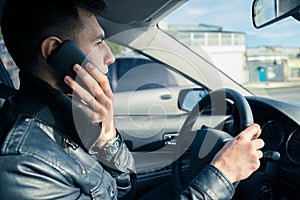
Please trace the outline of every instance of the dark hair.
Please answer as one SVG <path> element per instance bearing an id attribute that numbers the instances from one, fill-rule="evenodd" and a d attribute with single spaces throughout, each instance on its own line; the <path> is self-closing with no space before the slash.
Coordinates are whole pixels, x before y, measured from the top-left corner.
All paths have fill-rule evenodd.
<path id="1" fill-rule="evenodd" d="M 83 8 L 89 11 L 95 16 L 100 14 L 106 6 L 101 0 L 7 0 L 3 10 L 1 22 L 1 28 L 4 41 L 9 52 L 18 67 L 29 67 L 36 64 L 41 54 L 40 49 L 41 42 L 46 38 L 50 36 L 56 36 L 62 39 L 75 39 L 78 32 L 83 28 L 84 24 L 82 23 L 78 13 L 78 8 Z"/>

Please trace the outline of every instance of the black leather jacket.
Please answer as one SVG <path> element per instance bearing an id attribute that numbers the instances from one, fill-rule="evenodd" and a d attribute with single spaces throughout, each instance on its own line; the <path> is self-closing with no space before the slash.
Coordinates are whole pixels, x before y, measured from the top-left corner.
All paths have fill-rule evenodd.
<path id="1" fill-rule="evenodd" d="M 114 157 L 115 169 L 110 171 L 101 166 L 95 155 L 91 156 L 84 151 L 80 146 L 58 131 L 47 126 L 33 118 L 25 116 L 21 116 L 16 121 L 1 149 L 0 166 L 1 164 L 0 177 L 0 189 L 1 199 L 116 199 L 124 195 L 131 189 L 130 174 L 132 172 L 133 160 L 124 143 L 123 142 L 118 152 Z"/>
<path id="2" fill-rule="evenodd" d="M 88 120 L 82 115 L 79 121 L 83 124 L 81 130 L 76 129 L 72 115 L 67 115 L 72 112 L 69 99 L 42 81 L 32 77 L 21 75 L 21 86 L 19 92 L 10 100 L 5 103 L 0 114 L 0 138 L 1 146 L 0 167 L 0 189 L 1 199 L 102 199 L 133 198 L 132 192 L 135 185 L 135 168 L 133 158 L 123 141 L 115 156 L 104 153 L 91 155 L 88 146 L 88 141 L 81 142 L 77 132 L 82 131 L 86 134 L 91 133 L 90 124 L 82 122 Z M 177 198 L 182 199 L 231 199 L 234 193 L 234 187 L 218 169 L 208 164 Z M 13 125 L 5 121 L 11 117 Z M 3 124 L 10 125 L 5 127 Z"/>
<path id="3" fill-rule="evenodd" d="M 135 184 L 135 165 L 133 157 L 123 141 L 113 154 L 109 149 L 102 149 L 95 151 L 91 148 L 94 140 L 98 137 L 99 127 L 92 124 L 89 117 L 74 106 L 69 97 L 55 89 L 45 82 L 21 71 L 20 76 L 20 88 L 16 95 L 6 101 L 0 111 L 0 143 L 1 147 L 0 162 L 0 191 L 1 199 L 103 199 L 132 198 Z M 90 137 L 80 137 L 86 134 Z"/>

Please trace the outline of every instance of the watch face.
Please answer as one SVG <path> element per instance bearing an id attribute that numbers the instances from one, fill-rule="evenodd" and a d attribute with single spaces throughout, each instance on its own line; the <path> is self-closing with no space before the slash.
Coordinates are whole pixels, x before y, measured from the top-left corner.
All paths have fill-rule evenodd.
<path id="1" fill-rule="evenodd" d="M 116 137 L 116 138 L 111 141 L 104 147 L 104 152 L 105 150 L 106 154 L 111 155 L 115 155 L 119 149 L 119 148 L 121 144 L 121 139 L 118 133 Z"/>
<path id="2" fill-rule="evenodd" d="M 120 141 L 117 139 L 113 141 L 111 145 L 112 146 L 116 147 L 117 149 L 120 145 Z"/>
<path id="3" fill-rule="evenodd" d="M 94 153 L 98 153 L 96 154 L 102 158 L 99 160 L 109 160 L 113 157 L 115 156 L 119 149 L 121 145 L 122 141 L 121 137 L 118 133 L 115 138 L 107 143 L 104 147 L 101 147 L 97 145 L 94 146 L 93 151 Z"/>
<path id="4" fill-rule="evenodd" d="M 121 143 L 121 139 L 118 133 L 117 135 L 114 141 L 113 140 L 113 145 L 119 148 Z"/>

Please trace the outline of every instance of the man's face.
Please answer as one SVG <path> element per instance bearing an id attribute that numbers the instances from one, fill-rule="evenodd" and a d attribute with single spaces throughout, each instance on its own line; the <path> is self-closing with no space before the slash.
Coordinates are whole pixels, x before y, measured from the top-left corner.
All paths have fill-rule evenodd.
<path id="1" fill-rule="evenodd" d="M 84 27 L 78 35 L 78 41 L 75 41 L 80 48 L 97 66 L 102 72 L 102 73 L 107 74 L 108 70 L 108 64 L 114 63 L 115 59 L 110 49 L 107 44 L 103 41 L 105 35 L 104 31 L 96 19 L 96 17 L 85 10 L 81 9 L 79 9 L 79 13 L 83 22 L 84 22 Z"/>

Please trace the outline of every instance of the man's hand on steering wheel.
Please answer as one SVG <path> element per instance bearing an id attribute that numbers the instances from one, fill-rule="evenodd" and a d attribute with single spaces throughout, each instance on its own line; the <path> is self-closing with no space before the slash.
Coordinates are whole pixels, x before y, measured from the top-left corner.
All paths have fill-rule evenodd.
<path id="1" fill-rule="evenodd" d="M 211 163 L 213 165 L 223 172 L 224 174 L 232 183 L 245 179 L 250 176 L 253 172 L 259 168 L 260 163 L 259 159 L 263 157 L 263 153 L 260 149 L 264 146 L 264 141 L 258 138 L 261 132 L 260 126 L 256 124 L 253 124 L 240 133 L 240 134 L 225 144 L 223 148 L 219 151 L 213 159 Z"/>
<path id="2" fill-rule="evenodd" d="M 258 139 L 261 132 L 260 126 L 254 122 L 251 108 L 245 97 L 233 89 L 226 88 L 213 91 L 202 98 L 194 107 L 188 115 L 179 133 L 174 154 L 175 161 L 172 164 L 173 189 L 177 192 L 181 191 L 187 184 L 194 179 L 204 166 L 210 163 L 220 170 L 236 187 L 240 181 L 249 177 L 253 172 L 259 168 L 260 164 L 260 160 L 263 156 L 261 149 L 264 145 L 263 139 Z M 194 131 L 193 126 L 202 114 L 202 111 L 210 107 L 212 117 L 214 111 L 217 115 L 222 114 L 226 115 L 228 102 L 231 102 L 231 106 L 235 110 L 233 119 L 239 135 L 235 135 L 235 133 L 228 133 L 222 130 L 203 126 L 198 130 Z M 181 170 L 184 150 L 190 148 L 190 159 L 188 172 L 183 177 Z"/>

